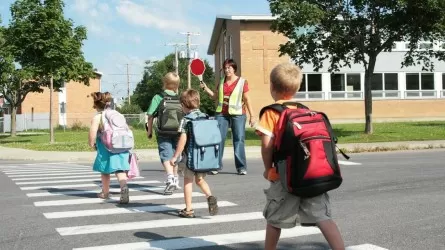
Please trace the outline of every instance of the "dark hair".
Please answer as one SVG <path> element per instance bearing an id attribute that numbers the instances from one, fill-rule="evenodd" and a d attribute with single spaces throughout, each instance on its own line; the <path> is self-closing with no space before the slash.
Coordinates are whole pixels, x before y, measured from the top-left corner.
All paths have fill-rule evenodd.
<path id="1" fill-rule="evenodd" d="M 231 66 L 234 70 L 235 74 L 237 71 L 237 66 L 236 62 L 232 59 L 226 59 L 223 63 L 222 67 L 223 71 L 226 66 Z"/>
<path id="2" fill-rule="evenodd" d="M 110 93 L 108 92 L 103 93 L 101 92 L 94 92 L 90 94 L 93 98 L 94 105 L 93 108 L 105 109 L 111 105 L 112 97 Z"/>

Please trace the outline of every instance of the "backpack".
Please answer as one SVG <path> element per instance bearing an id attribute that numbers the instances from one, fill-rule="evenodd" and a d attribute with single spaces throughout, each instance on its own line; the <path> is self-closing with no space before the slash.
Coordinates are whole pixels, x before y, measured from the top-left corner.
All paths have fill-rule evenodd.
<path id="1" fill-rule="evenodd" d="M 125 117 L 117 111 L 111 109 L 107 109 L 102 112 L 101 117 L 101 122 L 103 125 L 103 130 L 100 137 L 102 142 L 110 153 L 118 153 L 127 152 L 134 147 L 134 139 L 133 132 L 129 128 L 126 121 Z"/>
<path id="2" fill-rule="evenodd" d="M 299 197 L 308 198 L 317 196 L 339 187 L 342 182 L 342 178 L 336 152 L 336 147 L 337 139 L 334 134 L 332 127 L 326 114 L 311 110 L 302 104 L 293 102 L 289 102 L 281 104 L 274 104 L 264 107 L 260 112 L 260 117 L 267 109 L 271 109 L 281 114 L 277 126 L 277 132 L 274 143 L 273 161 L 279 175 L 282 184 L 285 190 L 290 193 Z M 298 107 L 295 109 L 287 108 L 286 105 L 293 105 Z M 350 158 L 340 150 L 345 158 Z"/>
<path id="3" fill-rule="evenodd" d="M 178 95 L 174 96 L 171 96 L 163 92 L 159 94 L 163 98 L 161 102 L 155 115 L 153 116 L 158 117 L 157 122 L 157 127 L 158 135 L 168 137 L 178 136 L 178 131 L 180 123 L 184 115 L 180 101 Z"/>
<path id="4" fill-rule="evenodd" d="M 191 113 L 183 117 L 189 120 L 188 125 L 186 151 L 187 159 L 186 166 L 191 170 L 195 172 L 207 172 L 220 170 L 220 164 L 219 160 L 221 152 L 220 145 L 222 139 L 218 121 L 213 119 L 210 119 L 208 115 L 203 113 L 198 114 L 196 113 Z"/>

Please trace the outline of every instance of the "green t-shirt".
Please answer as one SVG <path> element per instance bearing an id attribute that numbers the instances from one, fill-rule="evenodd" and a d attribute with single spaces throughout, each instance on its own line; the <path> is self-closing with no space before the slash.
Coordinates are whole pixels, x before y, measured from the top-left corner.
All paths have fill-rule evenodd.
<path id="1" fill-rule="evenodd" d="M 158 94 L 154 96 L 148 109 L 146 113 L 151 116 L 156 112 L 163 98 L 161 95 Z M 164 93 L 170 96 L 177 96 L 177 93 L 171 90 L 164 90 Z"/>

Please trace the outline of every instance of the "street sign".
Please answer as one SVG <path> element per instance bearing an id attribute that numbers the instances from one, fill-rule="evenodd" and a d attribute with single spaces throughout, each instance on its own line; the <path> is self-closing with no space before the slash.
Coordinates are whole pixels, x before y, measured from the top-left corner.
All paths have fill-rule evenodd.
<path id="1" fill-rule="evenodd" d="M 204 61 L 198 58 L 194 59 L 193 59 L 190 64 L 190 69 L 192 74 L 198 77 L 201 82 L 202 80 L 202 76 L 204 73 L 206 68 L 205 65 Z"/>

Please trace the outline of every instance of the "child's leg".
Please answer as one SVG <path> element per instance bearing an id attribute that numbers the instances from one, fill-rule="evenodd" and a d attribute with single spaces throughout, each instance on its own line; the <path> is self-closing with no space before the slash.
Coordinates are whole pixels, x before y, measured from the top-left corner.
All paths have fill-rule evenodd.
<path id="1" fill-rule="evenodd" d="M 205 174 L 199 173 L 195 175 L 195 182 L 201 190 L 206 196 L 207 199 L 210 196 L 212 196 L 210 188 L 208 184 L 205 180 L 204 178 Z"/>
<path id="2" fill-rule="evenodd" d="M 218 214 L 218 209 L 217 198 L 213 196 L 212 196 L 210 188 L 204 178 L 206 174 L 204 173 L 195 173 L 195 182 L 206 196 L 208 205 L 209 213 L 212 216 Z"/>
<path id="3" fill-rule="evenodd" d="M 280 228 L 277 228 L 269 224 L 267 224 L 266 231 L 265 246 L 265 250 L 275 250 L 277 246 L 279 238 L 280 238 L 281 230 Z"/>
<path id="4" fill-rule="evenodd" d="M 119 203 L 121 204 L 125 204 L 129 203 L 129 190 L 127 184 L 127 176 L 125 172 L 119 171 L 121 172 L 116 172 L 115 174 L 119 182 L 121 190 L 120 195 L 121 195 Z"/>
<path id="5" fill-rule="evenodd" d="M 116 172 L 115 174 L 117 178 L 121 189 L 126 186 L 127 186 L 127 176 L 125 172 Z"/>
<path id="6" fill-rule="evenodd" d="M 343 250 L 345 249 L 343 240 L 338 228 L 334 221 L 330 219 L 331 220 L 325 220 L 317 223 L 317 225 L 323 234 L 331 248 L 334 250 Z"/>
<path id="7" fill-rule="evenodd" d="M 101 174 L 102 188 L 102 192 L 104 195 L 108 195 L 109 194 L 110 182 L 110 175 L 108 174 Z"/>
<path id="8" fill-rule="evenodd" d="M 186 207 L 186 211 L 189 211 L 193 210 L 192 207 L 192 199 L 193 181 L 193 177 L 190 178 L 190 176 L 184 176 L 184 198 Z"/>

